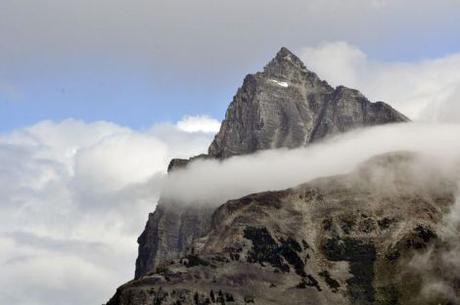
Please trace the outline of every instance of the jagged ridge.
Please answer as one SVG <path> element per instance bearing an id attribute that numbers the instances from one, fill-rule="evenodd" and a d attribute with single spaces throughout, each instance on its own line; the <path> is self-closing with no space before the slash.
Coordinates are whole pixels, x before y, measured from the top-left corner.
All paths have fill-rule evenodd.
<path id="1" fill-rule="evenodd" d="M 382 102 L 372 103 L 358 91 L 341 86 L 334 88 L 306 68 L 300 59 L 286 48 L 282 48 L 271 62 L 265 67 L 263 72 L 248 75 L 245 79 L 243 85 L 238 91 L 228 109 L 220 130 L 209 148 L 209 155 L 216 158 L 227 158 L 234 155 L 246 154 L 261 150 L 284 147 L 293 148 L 303 146 L 334 134 L 348 131 L 355 128 L 382 124 L 409 121 L 406 117 L 395 110 L 390 106 Z"/>

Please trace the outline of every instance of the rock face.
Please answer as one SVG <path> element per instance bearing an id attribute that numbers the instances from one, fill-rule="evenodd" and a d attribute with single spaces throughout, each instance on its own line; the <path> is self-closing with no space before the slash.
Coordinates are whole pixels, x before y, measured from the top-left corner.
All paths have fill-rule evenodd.
<path id="1" fill-rule="evenodd" d="M 199 207 L 191 206 L 186 208 L 177 206 L 170 202 L 164 203 L 160 201 L 155 212 L 150 214 L 145 229 L 138 239 L 139 247 L 138 257 L 136 261 L 136 270 L 135 277 L 137 278 L 153 270 L 162 262 L 174 259 L 184 254 L 188 246 L 196 239 L 200 238 L 210 230 L 210 220 L 215 208 L 207 207 Z"/>
<path id="2" fill-rule="evenodd" d="M 424 275 L 419 273 L 414 256 L 423 256 L 444 246 L 437 234 L 437 226 L 455 199 L 456 184 L 442 173 L 430 171 L 430 175 L 420 175 L 420 171 L 429 171 L 420 167 L 419 156 L 402 152 L 374 157 L 350 174 L 319 179 L 284 191 L 258 193 L 225 203 L 213 213 L 209 232 L 191 243 L 188 251 L 181 257 L 163 262 L 156 271 L 145 275 L 120 287 L 107 305 L 240 304 L 282 305 L 309 304 L 315 305 L 338 304 L 379 305 L 394 304 L 411 305 L 458 304 L 439 295 L 421 295 Z M 445 273 L 441 266 L 434 266 L 433 271 L 441 278 Z M 453 282 L 460 283 L 459 274 Z"/>
<path id="3" fill-rule="evenodd" d="M 361 127 L 390 123 L 407 122 L 407 118 L 383 102 L 372 103 L 356 90 L 343 87 L 333 88 L 314 73 L 306 69 L 301 60 L 285 48 L 282 48 L 262 72 L 246 76 L 243 85 L 238 91 L 228 109 L 220 130 L 210 146 L 208 155 L 201 155 L 188 160 L 178 159 L 171 160 L 169 171 L 186 167 L 188 163 L 196 159 L 207 158 L 223 159 L 236 155 L 249 154 L 260 150 L 284 147 L 291 148 L 300 147 L 338 133 Z M 207 233 L 210 227 L 212 209 L 191 207 L 178 209 L 173 202 L 162 199 L 154 213 L 150 215 L 145 230 L 139 238 L 139 254 L 136 264 L 136 278 L 155 270 L 161 262 L 183 256 L 191 242 Z"/>
<path id="4" fill-rule="evenodd" d="M 327 82 L 320 80 L 316 74 L 308 70 L 300 60 L 286 48 L 282 48 L 271 62 L 265 67 L 263 71 L 246 77 L 242 86 L 238 91 L 228 109 L 220 130 L 209 148 L 209 155 L 216 158 L 226 158 L 231 156 L 252 153 L 259 150 L 287 147 L 294 148 L 302 146 L 334 134 L 360 127 L 397 122 L 404 122 L 408 119 L 385 103 L 372 103 L 358 91 L 341 86 L 333 89 Z"/>

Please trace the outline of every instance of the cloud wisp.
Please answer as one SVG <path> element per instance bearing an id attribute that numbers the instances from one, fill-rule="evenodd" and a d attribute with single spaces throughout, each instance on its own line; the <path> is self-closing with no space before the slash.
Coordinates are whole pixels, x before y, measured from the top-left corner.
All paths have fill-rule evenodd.
<path id="1" fill-rule="evenodd" d="M 221 123 L 217 120 L 205 115 L 200 116 L 185 116 L 182 120 L 177 123 L 177 127 L 181 130 L 188 132 L 199 132 L 216 133 L 219 131 Z"/>
<path id="2" fill-rule="evenodd" d="M 209 204 L 219 205 L 228 200 L 237 198 L 252 193 L 271 190 L 278 190 L 291 187 L 319 177 L 348 173 L 354 169 L 357 165 L 375 155 L 396 151 L 411 151 L 434 156 L 439 162 L 439 166 L 443 166 L 447 162 L 457 162 L 460 155 L 460 144 L 457 139 L 460 132 L 460 125 L 454 124 L 433 124 L 410 123 L 383 126 L 353 131 L 349 133 L 332 138 L 327 141 L 304 148 L 289 150 L 284 149 L 261 152 L 253 155 L 236 157 L 224 161 L 208 160 L 200 160 L 193 163 L 185 170 L 179 170 L 170 174 L 165 182 L 162 192 L 163 197 L 178 203 Z"/>

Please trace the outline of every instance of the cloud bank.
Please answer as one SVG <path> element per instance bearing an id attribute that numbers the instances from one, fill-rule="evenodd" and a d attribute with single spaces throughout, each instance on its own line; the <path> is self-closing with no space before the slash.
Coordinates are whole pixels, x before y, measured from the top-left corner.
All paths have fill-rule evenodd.
<path id="1" fill-rule="evenodd" d="M 199 124 L 203 117 L 188 117 L 183 121 L 173 124 L 168 123 L 154 125 L 150 129 L 140 132 L 108 122 L 87 123 L 76 120 L 67 120 L 60 122 L 45 121 L 0 136 L 0 269 L 0 303 L 20 305 L 75 305 L 104 303 L 113 294 L 114 288 L 133 277 L 134 261 L 137 255 L 136 240 L 145 223 L 148 213 L 154 210 L 159 190 L 169 161 L 172 157 L 193 155 L 205 152 L 213 137 L 212 133 L 201 131 L 209 129 L 209 122 L 205 120 L 203 127 Z M 187 126 L 191 120 L 195 129 L 185 131 L 180 126 Z"/>
<path id="2" fill-rule="evenodd" d="M 234 157 L 224 161 L 208 160 L 200 160 L 193 163 L 185 170 L 179 170 L 168 176 L 162 191 L 164 197 L 176 202 L 187 204 L 211 204 L 218 205 L 223 203 L 227 200 L 238 198 L 251 193 L 288 188 L 319 177 L 348 173 L 354 169 L 357 165 L 375 155 L 397 151 L 411 151 L 432 156 L 437 160 L 439 167 L 454 167 L 460 159 L 460 143 L 457 138 L 460 133 L 460 124 L 438 124 L 406 123 L 381 126 L 353 131 L 307 147 L 291 150 L 284 149 L 260 152 L 253 155 Z"/>
<path id="3" fill-rule="evenodd" d="M 210 0 L 197 0 L 192 3 L 176 0 L 166 2 L 141 0 L 130 1 L 122 0 L 81 0 L 77 2 L 68 0 L 44 0 L 39 3 L 33 0 L 7 1 L 0 3 L 0 18 L 3 22 L 0 33 L 4 43 L 0 53 L 1 60 L 5 56 L 19 68 L 24 64 L 43 65 L 51 57 L 54 63 L 63 62 L 69 58 L 98 57 L 104 64 L 109 61 L 118 65 L 114 59 L 121 57 L 133 64 L 154 64 L 162 75 L 166 67 L 181 71 L 194 71 L 197 66 L 208 72 L 216 68 L 211 64 L 204 67 L 203 63 L 220 63 L 216 73 L 223 67 L 231 67 L 240 62 L 251 63 L 263 52 L 279 49 L 281 45 L 299 47 L 303 44 L 315 44 L 325 39 L 332 40 L 340 37 L 378 53 L 394 54 L 394 46 L 398 45 L 398 53 L 419 53 L 428 41 L 434 44 L 442 38 L 444 43 L 455 40 L 458 29 L 457 19 L 460 6 L 459 2 L 448 0 L 438 0 L 434 6 L 431 0 L 372 0 L 353 0 L 345 2 L 338 0 L 323 0 L 251 1 L 238 0 L 216 4 Z M 31 58 L 26 64 L 22 58 Z M 418 14 L 413 14 L 415 6 Z"/>

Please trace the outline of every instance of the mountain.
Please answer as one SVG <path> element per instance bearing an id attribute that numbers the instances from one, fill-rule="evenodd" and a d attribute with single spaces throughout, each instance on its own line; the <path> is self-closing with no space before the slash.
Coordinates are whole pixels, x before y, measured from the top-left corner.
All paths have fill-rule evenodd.
<path id="1" fill-rule="evenodd" d="M 242 86 L 238 91 L 228 109 L 220 130 L 210 146 L 208 155 L 201 155 L 187 160 L 175 159 L 170 162 L 169 171 L 184 167 L 192 160 L 206 158 L 222 159 L 237 155 L 249 154 L 260 150 L 285 147 L 292 148 L 301 147 L 335 134 L 356 128 L 389 123 L 406 122 L 407 118 L 383 102 L 372 103 L 358 91 L 341 86 L 334 89 L 329 84 L 307 69 L 299 58 L 285 48 L 281 48 L 274 58 L 265 66 L 264 71 L 246 76 Z M 149 215 L 145 230 L 139 238 L 139 254 L 136 264 L 136 279 L 155 269 L 160 262 L 182 256 L 191 241 L 204 235 L 209 230 L 211 217 L 215 209 L 207 207 L 191 207 L 184 209 L 183 205 L 178 205 L 165 198 L 161 198 L 155 212 Z"/>
<path id="2" fill-rule="evenodd" d="M 457 304 L 435 294 L 424 300 L 421 294 L 424 284 L 421 264 L 427 264 L 426 255 L 441 256 L 441 247 L 446 247 L 436 233 L 436 227 L 455 199 L 456 184 L 440 172 L 430 170 L 430 175 L 420 175 L 420 172 L 428 172 L 429 167 L 421 169 L 418 154 L 399 152 L 374 157 L 350 174 L 318 179 L 287 190 L 254 194 L 224 203 L 213 213 L 209 233 L 192 242 L 189 252 L 182 257 L 166 261 L 153 271 L 120 287 L 107 305 L 160 304 L 164 305 L 181 304 L 239 304 L 287 305 L 306 304 L 356 304 L 361 305 L 380 304 L 424 305 L 435 304 Z M 436 274 L 441 279 L 452 274 L 449 270 L 450 266 L 440 264 L 432 267 L 431 274 Z M 446 278 L 452 283 L 460 283 L 458 278 Z M 415 254 L 421 255 L 419 260 L 413 259 Z"/>
<path id="3" fill-rule="evenodd" d="M 283 47 L 261 72 L 246 76 L 243 85 L 238 91 L 228 109 L 220 130 L 209 148 L 209 155 L 216 158 L 226 158 L 231 156 L 251 153 L 261 150 L 285 147 L 294 148 L 306 145 L 337 133 L 348 131 L 355 128 L 397 122 L 404 122 L 409 120 L 384 102 L 372 103 L 358 91 L 341 86 L 333 88 L 314 73 L 306 69 L 302 61 L 287 49 Z"/>
<path id="4" fill-rule="evenodd" d="M 250 303 L 252 296 L 261 299 L 257 293 L 247 293 L 248 289 L 267 293 L 267 299 L 256 304 L 297 304 L 291 300 L 287 303 L 279 301 L 283 296 L 296 298 L 308 296 L 324 305 L 324 300 L 336 300 L 338 305 L 350 299 L 338 297 L 348 290 L 344 269 L 341 279 L 333 279 L 330 274 L 338 273 L 334 268 L 319 270 L 319 263 L 348 261 L 348 259 L 331 258 L 321 252 L 321 246 L 315 236 L 300 236 L 298 232 L 307 232 L 323 225 L 316 218 L 311 225 L 296 221 L 321 211 L 306 209 L 296 214 L 292 209 L 294 202 L 288 203 L 290 197 L 303 199 L 305 205 L 311 205 L 314 197 L 304 196 L 305 189 L 315 187 L 316 196 L 346 192 L 339 178 L 330 177 L 331 185 L 324 189 L 314 183 L 281 192 L 257 194 L 237 200 L 220 204 L 220 208 L 191 204 L 186 207 L 167 198 L 161 198 L 154 213 L 150 214 L 144 231 L 139 238 L 139 254 L 136 264 L 135 280 L 120 288 L 108 305 L 163 304 L 208 304 L 205 299 L 227 299 L 227 304 L 233 298 L 237 304 Z M 185 167 L 194 160 L 203 158 L 224 159 L 238 155 L 250 154 L 264 149 L 302 147 L 336 134 L 363 127 L 391 123 L 408 122 L 407 118 L 383 102 L 372 103 L 358 91 L 341 86 L 334 88 L 306 68 L 300 59 L 283 47 L 261 72 L 248 75 L 234 97 L 228 109 L 220 130 L 211 144 L 207 154 L 187 159 L 172 159 L 168 170 L 173 171 Z M 337 203 L 329 208 L 342 210 L 346 214 L 348 207 L 337 204 L 340 200 L 356 200 L 355 207 L 363 202 L 358 199 L 370 192 L 355 185 L 344 198 L 330 197 Z M 286 285 L 255 278 L 254 286 L 250 285 L 247 278 L 259 272 L 263 275 L 286 280 Z M 312 268 L 318 272 L 313 275 L 306 269 L 307 256 L 312 257 L 314 252 L 319 253 Z M 359 252 L 367 243 L 358 239 L 351 242 L 350 247 Z M 387 221 L 374 216 L 375 210 L 368 210 L 370 222 Z M 341 284 L 334 289 L 342 293 L 325 292 L 324 286 Z M 208 296 L 205 287 L 215 287 L 215 297 Z M 236 212 L 245 222 L 232 225 Z M 302 291 L 291 294 L 291 290 L 298 286 L 306 286 Z M 273 266 L 272 270 L 264 272 L 266 266 Z M 311 292 L 310 286 L 317 287 L 317 292 Z M 443 194 L 443 203 L 450 196 Z M 225 291 L 225 295 L 217 295 L 220 290 Z M 350 210 L 349 217 L 357 216 Z M 227 273 L 229 267 L 236 273 Z M 277 287 L 260 287 L 265 284 Z M 265 226 L 258 222 L 265 219 Z M 337 240 L 341 244 L 345 236 Z M 430 198 L 429 206 L 435 205 Z M 338 234 L 330 232 L 331 238 Z"/>

